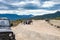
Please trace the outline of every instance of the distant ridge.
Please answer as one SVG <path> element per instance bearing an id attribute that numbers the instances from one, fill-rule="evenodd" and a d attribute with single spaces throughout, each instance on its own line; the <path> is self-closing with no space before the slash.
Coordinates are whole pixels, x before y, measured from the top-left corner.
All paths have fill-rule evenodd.
<path id="1" fill-rule="evenodd" d="M 34 15 L 23 15 L 11 14 L 0 14 L 0 17 L 6 17 L 11 20 L 23 19 L 27 19 L 33 16 Z"/>
<path id="2" fill-rule="evenodd" d="M 31 19 L 53 19 L 59 17 L 60 17 L 60 11 L 57 11 L 57 12 L 50 14 L 48 14 L 37 16 L 32 17 Z"/>
<path id="3" fill-rule="evenodd" d="M 59 17 L 60 19 L 60 11 L 55 12 L 57 13 L 48 14 L 36 16 L 30 15 L 23 15 L 11 14 L 0 14 L 0 19 L 2 17 L 6 17 L 11 20 L 15 20 L 22 19 L 51 19 Z"/>

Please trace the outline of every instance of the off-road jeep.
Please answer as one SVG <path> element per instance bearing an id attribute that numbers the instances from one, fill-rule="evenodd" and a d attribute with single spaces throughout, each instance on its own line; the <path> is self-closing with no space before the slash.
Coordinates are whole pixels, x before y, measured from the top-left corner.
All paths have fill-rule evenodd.
<path id="1" fill-rule="evenodd" d="M 11 21 L 6 18 L 0 18 L 0 40 L 15 40 L 15 36 L 11 29 L 12 24 L 9 22 Z"/>

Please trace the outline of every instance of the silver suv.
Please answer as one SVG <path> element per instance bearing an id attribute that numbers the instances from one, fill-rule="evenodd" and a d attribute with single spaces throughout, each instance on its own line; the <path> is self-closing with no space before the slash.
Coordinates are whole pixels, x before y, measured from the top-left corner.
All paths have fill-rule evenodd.
<path id="1" fill-rule="evenodd" d="M 6 18 L 0 18 L 0 40 L 15 40 L 15 35 L 12 31 L 11 28 L 12 24 L 9 22 L 11 21 Z"/>

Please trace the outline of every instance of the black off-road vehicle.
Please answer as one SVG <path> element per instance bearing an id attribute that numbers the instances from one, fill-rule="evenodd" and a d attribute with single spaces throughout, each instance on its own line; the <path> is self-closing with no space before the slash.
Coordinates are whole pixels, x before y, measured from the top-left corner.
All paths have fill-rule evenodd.
<path id="1" fill-rule="evenodd" d="M 0 18 L 0 40 L 15 40 L 15 35 L 12 31 L 11 28 L 12 24 L 9 22 L 11 21 L 6 18 Z"/>

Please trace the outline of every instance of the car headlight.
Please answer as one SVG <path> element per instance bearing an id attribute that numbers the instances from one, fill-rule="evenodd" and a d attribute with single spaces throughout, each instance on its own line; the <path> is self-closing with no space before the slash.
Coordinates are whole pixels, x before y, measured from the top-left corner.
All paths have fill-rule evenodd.
<path id="1" fill-rule="evenodd" d="M 9 36 L 12 36 L 12 33 L 10 33 Z"/>

